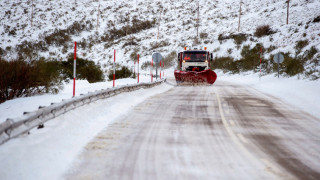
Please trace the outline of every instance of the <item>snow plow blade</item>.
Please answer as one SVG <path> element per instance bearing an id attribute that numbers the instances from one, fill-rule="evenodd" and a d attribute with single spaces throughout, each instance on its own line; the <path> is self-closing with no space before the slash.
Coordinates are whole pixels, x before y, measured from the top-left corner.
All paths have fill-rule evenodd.
<path id="1" fill-rule="evenodd" d="M 174 73 L 177 84 L 185 83 L 196 84 L 204 83 L 207 84 L 212 84 L 216 81 L 217 77 L 216 73 L 213 71 L 209 69 L 208 70 L 200 71 L 201 72 L 191 71 L 184 71 L 176 70 Z"/>

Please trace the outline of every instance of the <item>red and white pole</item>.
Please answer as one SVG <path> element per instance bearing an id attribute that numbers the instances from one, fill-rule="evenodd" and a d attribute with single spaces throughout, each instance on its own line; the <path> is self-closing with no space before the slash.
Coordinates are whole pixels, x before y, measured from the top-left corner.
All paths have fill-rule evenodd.
<path id="1" fill-rule="evenodd" d="M 73 84 L 73 97 L 75 97 L 75 88 L 76 74 L 76 47 L 77 43 L 75 41 L 74 52 L 74 66 L 73 75 L 74 79 Z"/>
<path id="2" fill-rule="evenodd" d="M 151 82 L 153 82 L 153 59 L 152 57 L 151 68 L 151 73 L 150 71 L 151 77 Z"/>
<path id="3" fill-rule="evenodd" d="M 116 54 L 116 50 L 114 50 L 114 56 L 113 69 L 113 87 L 115 87 L 115 66 Z"/>
<path id="4" fill-rule="evenodd" d="M 137 78 L 139 84 L 139 54 L 137 55 L 138 57 L 138 80 Z"/>
<path id="5" fill-rule="evenodd" d="M 160 62 L 160 80 L 161 78 L 161 60 Z"/>
<path id="6" fill-rule="evenodd" d="M 262 48 L 261 46 L 260 53 L 260 73 L 259 77 L 261 77 L 261 70 L 262 56 Z"/>
<path id="7" fill-rule="evenodd" d="M 164 76 L 164 62 L 162 62 L 163 68 L 163 78 Z"/>

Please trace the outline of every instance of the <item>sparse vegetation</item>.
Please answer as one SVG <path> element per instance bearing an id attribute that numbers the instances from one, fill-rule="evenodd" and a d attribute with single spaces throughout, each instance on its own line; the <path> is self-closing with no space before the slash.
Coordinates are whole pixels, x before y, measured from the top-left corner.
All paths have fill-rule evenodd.
<path id="1" fill-rule="evenodd" d="M 6 51 L 0 47 L 0 56 L 1 56 L 5 55 Z"/>
<path id="2" fill-rule="evenodd" d="M 277 47 L 272 45 L 270 47 L 266 49 L 266 52 L 269 53 L 276 49 L 277 49 Z"/>
<path id="3" fill-rule="evenodd" d="M 235 60 L 231 57 L 216 57 L 211 64 L 211 68 L 220 69 L 221 69 L 225 72 L 229 71 L 233 73 L 237 73 L 252 70 L 256 70 L 260 63 L 260 48 L 263 48 L 263 46 L 259 44 L 258 43 L 255 47 L 251 48 L 248 45 L 243 47 L 241 52 L 241 56 L 242 56 L 240 60 Z M 262 59 L 262 67 L 264 68 L 264 72 L 266 73 L 270 73 L 273 68 L 273 62 Z"/>
<path id="4" fill-rule="evenodd" d="M 133 74 L 133 73 L 128 67 L 124 66 L 120 67 L 122 68 L 116 70 L 115 73 L 115 79 L 127 78 L 132 76 Z M 109 80 L 112 80 L 113 78 L 113 70 L 110 70 L 108 76 Z"/>
<path id="5" fill-rule="evenodd" d="M 299 40 L 301 41 L 297 41 L 295 47 L 297 55 L 298 54 L 302 51 L 302 49 L 308 45 L 309 43 L 309 41 L 307 40 Z"/>
<path id="6" fill-rule="evenodd" d="M 135 19 L 132 25 L 126 25 L 126 26 L 119 29 L 116 29 L 114 25 L 108 32 L 103 38 L 106 42 L 106 40 L 111 41 L 115 40 L 128 35 L 137 33 L 147 29 L 149 29 L 153 27 L 155 25 L 156 21 L 155 19 L 151 21 L 147 20 L 143 21 Z"/>
<path id="7" fill-rule="evenodd" d="M 130 59 L 135 62 L 137 61 L 138 51 L 139 50 L 134 50 L 130 55 Z"/>
<path id="8" fill-rule="evenodd" d="M 243 46 L 241 52 L 241 56 L 242 56 L 240 60 L 235 60 L 230 57 L 218 57 L 214 59 L 213 63 L 211 63 L 211 68 L 217 69 L 221 69 L 225 72 L 229 72 L 234 73 L 243 72 L 251 70 L 256 71 L 259 66 L 260 52 L 260 48 L 264 49 L 261 44 L 257 44 L 255 47 L 251 48 L 248 46 Z M 284 53 L 284 62 L 280 64 L 280 74 L 287 76 L 294 76 L 298 74 L 303 74 L 303 72 L 306 76 L 310 76 L 313 79 L 318 79 L 317 73 L 317 69 L 313 68 L 306 70 L 304 66 L 306 62 L 311 60 L 315 66 L 319 62 L 315 60 L 314 55 L 319 51 L 313 46 L 303 55 L 297 56 L 292 58 L 289 53 Z M 273 60 L 273 54 L 270 60 L 264 59 L 262 57 L 261 67 L 262 65 L 262 70 L 264 74 L 272 73 L 277 71 L 277 64 Z M 266 50 L 270 52 L 276 47 L 271 46 Z"/>
<path id="9" fill-rule="evenodd" d="M 316 23 L 320 22 L 320 16 L 318 16 L 314 18 L 313 22 Z"/>
<path id="10" fill-rule="evenodd" d="M 102 70 L 101 70 L 99 66 L 95 65 L 95 64 L 93 61 L 85 59 L 80 58 L 76 58 L 77 68 L 76 73 L 77 79 L 86 79 L 89 83 L 93 83 L 101 81 L 105 80 L 104 79 L 104 75 Z M 64 77 L 65 78 L 73 79 L 73 67 L 74 59 L 73 54 L 70 54 L 68 59 L 67 61 L 63 61 L 62 64 L 63 71 Z"/>
<path id="11" fill-rule="evenodd" d="M 49 45 L 62 46 L 66 43 L 71 42 L 71 38 L 67 31 L 68 30 L 60 30 L 56 29 L 53 33 L 49 35 L 44 38 L 45 42 Z"/>
<path id="12" fill-rule="evenodd" d="M 285 56 L 284 62 L 280 65 L 283 67 L 281 73 L 284 73 L 289 76 L 293 76 L 297 74 L 302 73 L 304 71 L 304 67 L 303 60 L 299 58 L 294 58 L 290 57 L 288 53 L 287 53 L 283 56 Z"/>
<path id="13" fill-rule="evenodd" d="M 141 68 L 142 70 L 146 70 L 151 66 L 151 62 L 147 61 L 147 62 L 142 63 Z"/>
<path id="14" fill-rule="evenodd" d="M 200 33 L 200 38 L 203 39 L 207 39 L 208 37 L 208 33 Z"/>
<path id="15" fill-rule="evenodd" d="M 245 41 L 247 40 L 247 35 L 245 34 L 243 34 L 239 33 L 241 34 L 236 34 L 230 35 L 232 39 L 233 37 L 235 44 L 239 46 L 240 45 Z"/>
<path id="16" fill-rule="evenodd" d="M 140 40 L 133 37 L 129 38 L 123 45 L 122 48 L 124 48 L 128 46 L 137 46 L 138 45 L 138 41 L 140 41 Z"/>
<path id="17" fill-rule="evenodd" d="M 174 65 L 176 61 L 175 61 L 177 58 L 177 53 L 176 51 L 172 51 L 171 53 L 164 57 L 163 61 L 164 63 L 164 68 L 168 68 L 173 66 Z"/>
<path id="18" fill-rule="evenodd" d="M 219 34 L 218 39 L 221 44 L 223 40 L 226 40 L 232 38 L 230 36 L 226 36 L 222 34 Z"/>
<path id="19" fill-rule="evenodd" d="M 269 25 L 264 25 L 262 26 L 258 26 L 256 29 L 256 30 L 254 34 L 256 37 L 261 37 L 273 34 L 275 33 L 270 27 Z"/>
<path id="20" fill-rule="evenodd" d="M 240 62 L 239 60 L 240 66 L 239 67 L 241 71 L 244 71 L 253 70 L 259 65 L 260 53 L 260 48 L 263 47 L 259 44 L 257 44 L 254 48 L 250 48 L 250 46 L 248 45 L 243 47 L 241 53 L 242 59 L 241 57 Z"/>
<path id="21" fill-rule="evenodd" d="M 56 94 L 59 90 L 62 81 L 62 77 L 60 75 L 61 71 L 61 67 L 57 61 L 49 61 L 47 62 L 43 60 L 27 62 L 20 60 L 11 61 L 1 60 L 0 61 L 0 103 L 4 102 L 4 101 L 18 97 L 30 96 L 32 95 L 51 92 Z"/>
<path id="22" fill-rule="evenodd" d="M 247 34 L 241 33 L 237 34 L 231 34 L 227 35 L 219 34 L 218 39 L 221 44 L 223 40 L 234 39 L 234 43 L 239 46 L 240 45 L 245 41 L 247 40 Z"/>
<path id="23" fill-rule="evenodd" d="M 210 68 L 215 69 L 221 69 L 225 72 L 227 72 L 229 71 L 233 73 L 238 73 L 239 71 L 238 62 L 236 61 L 231 57 L 216 57 L 210 65 Z"/>
<path id="24" fill-rule="evenodd" d="M 162 41 L 158 42 L 151 42 L 150 45 L 151 46 L 150 50 L 152 50 L 162 47 L 169 46 L 169 43 L 166 41 Z"/>
<path id="25" fill-rule="evenodd" d="M 122 62 L 135 61 L 139 51 L 143 56 L 150 55 L 155 51 L 168 52 L 172 43 L 174 47 L 191 45 L 192 41 L 199 42 L 199 46 L 214 47 L 213 51 L 215 55 L 225 53 L 227 57 L 216 57 L 216 66 L 234 72 L 253 70 L 257 68 L 259 60 L 259 50 L 252 48 L 257 42 L 270 46 L 264 50 L 265 56 L 271 60 L 263 60 L 263 67 L 266 67 L 266 72 L 272 72 L 274 64 L 272 58 L 277 48 L 296 52 L 288 57 L 285 65 L 281 65 L 282 73 L 288 75 L 300 72 L 301 68 L 295 67 L 290 63 L 302 63 L 305 67 L 306 74 L 316 74 L 319 60 L 319 52 L 316 41 L 320 35 L 317 28 L 320 21 L 320 16 L 316 13 L 309 16 L 307 21 L 303 19 L 289 25 L 281 26 L 276 22 L 274 26 L 272 24 L 255 27 L 249 27 L 248 22 L 243 28 L 241 33 L 236 33 L 233 25 L 226 28 L 226 25 L 231 24 L 231 20 L 239 16 L 232 9 L 232 4 L 227 2 L 229 11 L 224 11 L 215 13 L 208 11 L 209 18 L 201 23 L 199 39 L 195 39 L 195 21 L 188 13 L 196 13 L 196 9 L 175 4 L 176 14 L 171 13 L 169 9 L 163 9 L 162 13 L 159 41 L 155 41 L 158 20 L 161 8 L 154 9 L 153 5 L 161 6 L 160 2 L 146 3 L 140 2 L 136 8 L 133 8 L 125 2 L 104 7 L 101 11 L 109 12 L 112 20 L 108 19 L 109 14 L 101 13 L 101 27 L 96 32 L 96 9 L 89 8 L 85 14 L 79 14 L 78 18 L 72 19 L 73 14 L 63 8 L 59 11 L 47 2 L 43 9 L 37 7 L 35 11 L 38 19 L 30 28 L 30 18 L 24 22 L 18 17 L 29 15 L 32 11 L 21 2 L 11 5 L 16 8 L 7 8 L 3 13 L 4 17 L 3 26 L 1 36 L 5 37 L 1 40 L 0 57 L 28 62 L 39 60 L 45 55 L 46 58 L 64 60 L 73 49 L 73 41 L 77 40 L 79 52 L 83 57 L 91 57 L 102 63 L 106 72 L 110 64 L 109 52 L 117 48 L 122 50 L 123 55 Z M 269 7 L 258 13 L 269 18 L 278 17 L 271 14 L 278 12 L 278 7 Z M 176 64 L 176 52 L 172 52 L 164 58 L 166 67 Z M 219 33 L 218 39 L 220 43 L 226 43 L 218 46 L 214 43 Z M 251 13 L 253 6 L 246 9 L 246 13 Z M 149 68 L 149 62 L 145 62 L 142 67 Z M 209 1 L 214 9 L 221 8 Z M 261 24 L 260 20 L 249 24 Z M 279 31 L 276 36 L 270 35 L 276 32 L 279 27 Z M 148 7 L 143 9 L 137 7 L 145 5 Z M 290 72 L 287 67 L 297 69 Z M 231 62 L 232 56 L 238 59 Z M 21 11 L 16 11 L 18 7 L 22 7 Z M 77 10 L 73 6 L 70 10 Z M 59 6 L 63 7 L 62 1 Z M 89 3 L 84 6 L 90 7 Z M 35 40 L 37 34 L 39 38 Z M 241 51 L 241 57 L 238 56 Z M 300 2 L 293 6 L 297 6 Z M 225 13 L 229 13 L 228 17 Z"/>
<path id="26" fill-rule="evenodd" d="M 316 47 L 314 46 L 312 46 L 309 50 L 305 51 L 304 55 L 305 53 L 305 58 L 309 60 L 311 60 L 318 51 Z"/>

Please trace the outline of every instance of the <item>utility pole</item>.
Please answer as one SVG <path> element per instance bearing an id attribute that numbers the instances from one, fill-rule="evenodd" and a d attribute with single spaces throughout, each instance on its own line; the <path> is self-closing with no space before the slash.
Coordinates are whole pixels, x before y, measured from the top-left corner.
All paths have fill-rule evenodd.
<path id="1" fill-rule="evenodd" d="M 288 24 L 289 16 L 289 4 L 290 0 L 287 0 L 287 19 L 286 23 Z"/>
<path id="2" fill-rule="evenodd" d="M 197 14 L 197 38 L 198 40 L 199 32 L 199 22 L 200 18 L 199 15 L 200 17 L 199 12 L 199 2 L 198 0 Z"/>
<path id="3" fill-rule="evenodd" d="M 161 19 L 162 7 L 160 10 L 160 16 L 158 26 L 157 39 L 158 40 L 159 39 L 159 35 L 160 25 Z"/>
<path id="4" fill-rule="evenodd" d="M 32 6 L 31 19 L 31 28 L 33 24 L 33 0 L 32 1 L 31 6 Z"/>
<path id="5" fill-rule="evenodd" d="M 196 21 L 196 25 L 197 33 L 195 38 L 194 41 L 193 45 L 197 45 L 199 42 L 198 43 L 199 29 L 199 25 L 200 15 L 199 11 L 200 11 L 199 1 L 198 0 L 197 14 L 197 18 L 195 19 Z"/>
<path id="6" fill-rule="evenodd" d="M 240 26 L 241 16 L 241 12 L 242 0 L 240 0 L 240 4 L 239 15 L 238 28 L 238 32 L 240 32 Z"/>
<path id="7" fill-rule="evenodd" d="M 130 18 L 130 14 L 128 10 L 127 15 L 128 19 L 125 19 L 126 23 L 127 23 L 126 26 L 126 35 L 127 37 L 129 28 Z"/>
<path id="8" fill-rule="evenodd" d="M 99 24 L 100 12 L 100 1 L 99 3 L 97 17 L 97 24 L 96 31 L 98 31 Z"/>

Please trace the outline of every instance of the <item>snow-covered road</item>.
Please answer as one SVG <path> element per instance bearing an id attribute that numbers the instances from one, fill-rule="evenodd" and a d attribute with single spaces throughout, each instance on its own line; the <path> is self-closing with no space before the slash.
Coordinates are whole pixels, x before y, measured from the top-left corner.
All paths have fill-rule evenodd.
<path id="1" fill-rule="evenodd" d="M 136 106 L 128 113 L 99 133 L 93 140 L 89 142 L 63 177 L 67 179 L 179 179 L 320 179 L 320 143 L 320 120 L 296 109 L 275 98 L 257 91 L 251 88 L 219 81 L 213 86 L 187 86 L 175 87 L 166 92 L 154 96 Z"/>
<path id="2" fill-rule="evenodd" d="M 141 89 L 137 91 L 122 94 L 103 100 L 98 101 L 71 111 L 46 123 L 44 129 L 33 129 L 29 135 L 24 135 L 14 139 L 0 146 L 0 179 L 45 179 L 49 180 L 81 178 L 88 179 L 130 179 L 149 178 L 157 179 L 263 179 L 319 179 L 320 165 L 319 160 L 320 138 L 318 133 L 320 128 L 319 97 L 320 81 L 304 81 L 293 78 L 276 78 L 272 75 L 264 76 L 259 80 L 258 74 L 238 75 L 228 75 L 218 71 L 218 81 L 212 86 L 198 87 L 174 87 L 171 76 L 171 81 L 151 89 Z M 49 104 L 54 100 L 58 102 L 62 99 L 70 96 L 70 84 L 59 95 L 45 95 L 28 98 L 15 99 L 1 104 L 0 109 L 0 121 L 6 117 L 19 116 L 25 111 L 31 111 L 41 105 Z M 79 93 L 86 93 L 86 90 L 93 90 L 108 87 L 106 83 L 92 84 L 87 83 L 81 86 Z M 165 74 L 173 76 L 173 69 Z M 151 81 L 148 77 L 144 81 Z M 125 84 L 130 80 L 123 80 Z"/>

